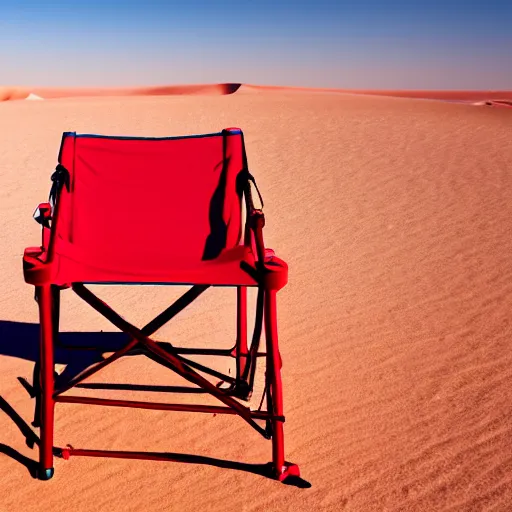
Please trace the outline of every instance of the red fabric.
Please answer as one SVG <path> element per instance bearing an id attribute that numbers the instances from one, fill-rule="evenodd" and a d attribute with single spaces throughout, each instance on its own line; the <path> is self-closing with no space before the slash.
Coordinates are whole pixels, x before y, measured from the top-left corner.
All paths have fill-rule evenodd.
<path id="1" fill-rule="evenodd" d="M 175 139 L 121 139 L 67 134 L 63 139 L 59 161 L 70 172 L 70 190 L 62 189 L 55 215 L 50 253 L 54 265 L 52 281 L 56 284 L 75 282 L 171 282 L 225 284 L 254 284 L 254 280 L 239 267 L 242 260 L 254 265 L 254 259 L 249 249 L 239 246 L 242 228 L 241 189 L 237 190 L 237 179 L 244 166 L 243 138 L 239 130 L 232 130 L 218 135 Z"/>

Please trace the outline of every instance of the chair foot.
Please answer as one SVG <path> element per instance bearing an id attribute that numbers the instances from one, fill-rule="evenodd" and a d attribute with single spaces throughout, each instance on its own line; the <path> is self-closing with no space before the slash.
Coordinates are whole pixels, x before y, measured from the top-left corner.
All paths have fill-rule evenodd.
<path id="1" fill-rule="evenodd" d="M 311 483 L 301 478 L 300 473 L 299 466 L 296 464 L 291 464 L 287 461 L 285 464 L 284 471 L 276 479 L 285 485 L 290 485 L 294 487 L 298 487 L 300 489 L 311 489 Z"/>
<path id="2" fill-rule="evenodd" d="M 37 478 L 42 481 L 46 481 L 51 479 L 53 477 L 54 473 L 54 468 L 50 468 L 46 469 L 38 469 L 37 472 Z"/>
<path id="3" fill-rule="evenodd" d="M 277 475 L 277 479 L 281 482 L 286 483 L 285 481 L 290 478 L 295 478 L 300 477 L 300 470 L 298 465 L 286 462 L 280 473 L 276 471 Z"/>
<path id="4" fill-rule="evenodd" d="M 280 482 L 286 485 L 295 487 L 303 489 L 307 489 L 312 487 L 311 483 L 303 479 L 300 475 L 300 471 L 298 465 L 286 462 L 282 472 L 278 475 L 276 479 Z M 277 473 L 274 470 L 274 475 Z M 272 467 L 275 466 L 271 463 Z"/>
<path id="5" fill-rule="evenodd" d="M 275 465 L 272 461 L 266 464 L 267 468 L 266 474 L 268 477 L 288 485 L 293 485 L 299 487 L 310 487 L 311 485 L 300 477 L 300 470 L 298 465 L 293 463 L 285 462 L 284 466 L 282 467 L 280 472 L 276 469 Z"/>

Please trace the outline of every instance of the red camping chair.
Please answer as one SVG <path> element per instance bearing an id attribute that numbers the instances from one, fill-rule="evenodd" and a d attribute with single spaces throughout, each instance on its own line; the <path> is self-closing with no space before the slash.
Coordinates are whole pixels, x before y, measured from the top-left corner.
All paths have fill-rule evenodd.
<path id="1" fill-rule="evenodd" d="M 53 455 L 67 459 L 73 455 L 185 461 L 186 456 L 129 452 L 53 448 L 54 403 L 71 403 L 238 415 L 267 439 L 272 439 L 272 463 L 267 464 L 272 476 L 282 481 L 289 476 L 299 477 L 298 467 L 285 461 L 284 455 L 282 382 L 280 374 L 281 362 L 277 338 L 276 293 L 287 284 L 287 265 L 263 244 L 264 215 L 253 203 L 251 184 L 254 180 L 248 169 L 242 130 L 231 128 L 215 134 L 162 138 L 116 137 L 64 133 L 49 201 L 38 206 L 35 217 L 42 225 L 42 246 L 25 249 L 23 261 L 25 281 L 34 286 L 40 313 L 40 360 L 35 367 L 34 388 L 37 393 L 35 423 L 41 430 L 38 478 L 46 480 L 53 476 Z M 143 353 L 218 399 L 222 406 L 151 403 L 70 396 L 64 393 L 117 359 L 135 351 Z M 59 291 L 71 287 L 75 293 L 130 337 L 125 347 L 65 382 L 54 371 L 54 345 L 59 343 Z M 149 337 L 211 286 L 234 286 L 237 291 L 237 336 L 234 350 L 178 348 L 168 343 L 156 342 Z M 85 284 L 131 284 L 191 285 L 190 289 L 170 307 L 141 329 L 130 324 L 92 293 Z M 249 398 L 252 392 L 257 359 L 266 356 L 265 394 L 267 411 L 253 410 L 239 402 Z M 225 375 L 183 356 L 203 353 L 236 358 L 236 377 Z M 247 286 L 258 287 L 254 332 L 250 348 L 247 342 Z M 265 327 L 266 352 L 259 352 L 259 341 L 263 323 Z M 231 385 L 224 390 L 206 378 L 204 373 Z M 246 206 L 245 226 L 242 222 L 242 199 Z"/>

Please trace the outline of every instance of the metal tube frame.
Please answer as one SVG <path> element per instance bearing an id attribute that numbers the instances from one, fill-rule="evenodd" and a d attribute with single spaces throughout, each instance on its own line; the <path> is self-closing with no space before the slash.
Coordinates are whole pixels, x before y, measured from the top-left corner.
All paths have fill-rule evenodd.
<path id="1" fill-rule="evenodd" d="M 272 476 L 282 481 L 289 475 L 298 475 L 298 467 L 284 461 L 284 451 L 282 387 L 280 373 L 281 364 L 277 336 L 276 291 L 259 288 L 255 329 L 250 349 L 247 344 L 247 291 L 245 286 L 237 286 L 237 336 L 234 350 L 212 349 L 208 350 L 177 348 L 170 343 L 156 342 L 149 337 L 186 307 L 210 286 L 206 285 L 195 285 L 141 330 L 125 320 L 81 283 L 74 283 L 71 288 L 81 298 L 118 328 L 130 336 L 128 344 L 99 363 L 87 369 L 67 382 L 56 387 L 53 348 L 58 338 L 59 327 L 60 289 L 53 285 L 37 286 L 36 293 L 40 314 L 40 360 L 35 382 L 35 390 L 39 395 L 36 401 L 36 418 L 40 423 L 41 437 L 38 477 L 43 480 L 51 478 L 54 472 L 53 463 L 54 453 L 60 453 L 65 460 L 72 455 L 119 457 L 117 453 L 105 450 L 81 450 L 70 447 L 57 449 L 53 448 L 54 409 L 56 403 L 67 403 L 205 413 L 238 415 L 264 437 L 272 440 Z M 225 406 L 213 406 L 190 404 L 173 404 L 68 396 L 63 394 L 118 359 L 134 351 L 140 351 L 158 363 L 168 368 L 219 400 Z M 247 398 L 252 391 L 257 357 L 266 356 L 266 385 L 267 411 L 252 411 L 233 397 Z M 236 357 L 236 378 L 230 377 L 186 358 L 182 354 L 203 354 Z M 231 388 L 227 390 L 221 389 L 199 374 L 194 368 L 231 384 Z M 267 349 L 265 353 L 258 352 L 262 317 L 264 317 Z M 137 458 L 155 459 L 154 454 L 138 453 Z M 179 454 L 175 458 L 163 457 L 162 460 L 181 460 Z M 255 421 L 262 420 L 266 422 L 266 429 Z"/>

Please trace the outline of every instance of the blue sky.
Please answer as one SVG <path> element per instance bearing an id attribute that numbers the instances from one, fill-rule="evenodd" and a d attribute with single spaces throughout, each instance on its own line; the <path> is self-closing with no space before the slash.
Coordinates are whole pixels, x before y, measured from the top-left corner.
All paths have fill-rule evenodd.
<path id="1" fill-rule="evenodd" d="M 32 1 L 0 0 L 0 85 L 23 85 L 108 86 L 232 82 L 341 88 L 512 89 L 512 0 L 381 1 L 307 0 L 231 0 L 152 0 Z"/>

